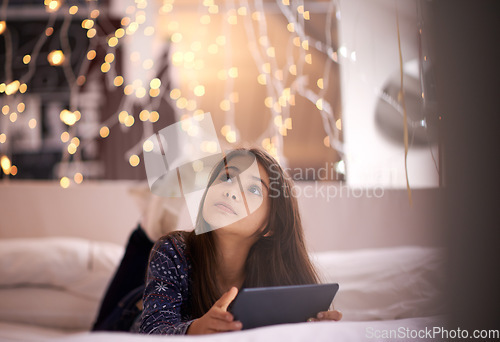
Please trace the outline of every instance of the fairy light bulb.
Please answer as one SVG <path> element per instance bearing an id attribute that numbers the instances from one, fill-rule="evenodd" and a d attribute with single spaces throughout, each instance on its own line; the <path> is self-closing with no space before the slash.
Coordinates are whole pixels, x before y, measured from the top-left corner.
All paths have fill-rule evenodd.
<path id="1" fill-rule="evenodd" d="M 6 28 L 6 22 L 2 20 L 1 22 L 0 20 L 0 35 L 3 34 Z"/>
<path id="2" fill-rule="evenodd" d="M 64 53 L 60 50 L 53 50 L 48 54 L 47 59 L 51 66 L 59 66 L 63 64 L 65 60 L 65 58 Z"/>
<path id="3" fill-rule="evenodd" d="M 50 13 L 55 12 L 61 7 L 62 3 L 62 1 L 60 0 L 44 0 L 44 3 L 46 11 Z"/>

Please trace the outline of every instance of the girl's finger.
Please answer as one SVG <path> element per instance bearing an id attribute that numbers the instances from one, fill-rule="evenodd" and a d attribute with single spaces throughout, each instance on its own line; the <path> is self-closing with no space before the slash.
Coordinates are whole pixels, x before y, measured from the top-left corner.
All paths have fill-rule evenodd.
<path id="1" fill-rule="evenodd" d="M 241 330 L 242 326 L 241 322 L 237 321 L 235 321 L 229 322 L 224 320 L 218 319 L 212 317 L 210 321 L 210 329 L 220 332 L 228 331 Z"/>
<path id="2" fill-rule="evenodd" d="M 233 321 L 234 318 L 232 314 L 218 307 L 216 307 L 214 306 L 209 312 L 211 317 L 215 318 L 216 319 L 220 319 L 229 322 Z"/>
<path id="3" fill-rule="evenodd" d="M 238 293 L 238 288 L 234 287 L 231 288 L 231 289 L 222 295 L 220 299 L 216 302 L 215 302 L 214 306 L 221 308 L 224 310 L 227 310 L 228 305 L 232 302 Z"/>
<path id="4" fill-rule="evenodd" d="M 317 318 L 320 320 L 332 320 L 337 321 L 341 320 L 342 316 L 342 314 L 340 311 L 336 310 L 333 310 L 329 311 L 324 311 L 317 314 Z"/>

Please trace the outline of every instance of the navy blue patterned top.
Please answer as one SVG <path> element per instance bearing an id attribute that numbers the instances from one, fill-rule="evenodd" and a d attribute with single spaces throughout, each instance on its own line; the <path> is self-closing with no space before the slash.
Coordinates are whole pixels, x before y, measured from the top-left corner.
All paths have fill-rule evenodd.
<path id="1" fill-rule="evenodd" d="M 193 321 L 188 303 L 189 299 L 191 264 L 185 253 L 186 245 L 184 241 L 184 232 L 177 232 L 155 243 L 151 252 L 143 300 L 144 307 L 139 328 L 139 333 L 154 334 L 186 334 L 188 328 Z"/>

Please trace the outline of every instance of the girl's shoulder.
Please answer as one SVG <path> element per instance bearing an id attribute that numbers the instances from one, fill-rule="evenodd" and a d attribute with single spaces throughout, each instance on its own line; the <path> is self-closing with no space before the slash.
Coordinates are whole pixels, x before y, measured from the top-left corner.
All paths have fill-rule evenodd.
<path id="1" fill-rule="evenodd" d="M 153 250 L 157 253 L 177 259 L 181 260 L 186 259 L 186 242 L 189 232 L 185 231 L 173 231 L 162 237 L 154 244 Z"/>

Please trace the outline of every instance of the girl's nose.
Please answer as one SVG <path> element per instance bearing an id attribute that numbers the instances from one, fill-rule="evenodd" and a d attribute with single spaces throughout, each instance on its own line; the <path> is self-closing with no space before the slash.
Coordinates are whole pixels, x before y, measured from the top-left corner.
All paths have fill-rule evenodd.
<path id="1" fill-rule="evenodd" d="M 224 193 L 224 195 L 226 198 L 230 198 L 234 200 L 239 200 L 239 195 L 238 197 L 234 190 L 228 191 L 227 189 Z"/>

